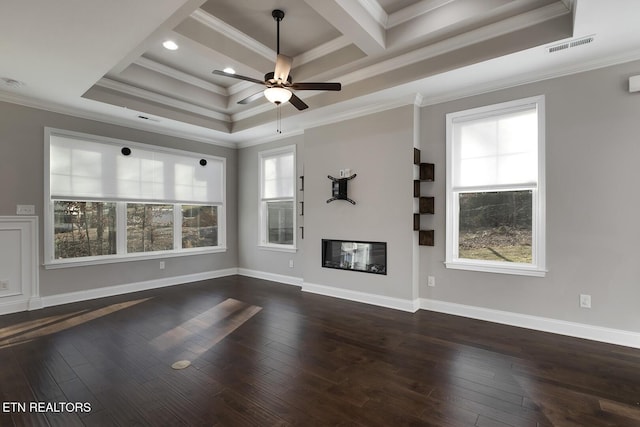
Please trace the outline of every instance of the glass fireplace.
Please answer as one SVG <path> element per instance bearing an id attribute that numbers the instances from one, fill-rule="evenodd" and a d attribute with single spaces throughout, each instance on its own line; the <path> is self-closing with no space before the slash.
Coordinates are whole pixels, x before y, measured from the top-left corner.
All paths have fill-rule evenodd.
<path id="1" fill-rule="evenodd" d="M 349 241 L 322 239 L 322 267 L 339 269 L 387 275 L 387 257 L 386 242 Z"/>

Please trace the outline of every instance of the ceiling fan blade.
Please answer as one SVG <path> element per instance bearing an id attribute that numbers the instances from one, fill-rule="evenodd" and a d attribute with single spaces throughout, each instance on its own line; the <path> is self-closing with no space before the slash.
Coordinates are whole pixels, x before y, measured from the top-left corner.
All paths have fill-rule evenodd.
<path id="1" fill-rule="evenodd" d="M 260 91 L 241 100 L 236 103 L 241 104 L 247 104 L 255 101 L 264 96 L 263 91 Z"/>
<path id="2" fill-rule="evenodd" d="M 299 110 L 303 110 L 309 107 L 308 106 L 308 105 L 298 97 L 294 94 L 293 93 L 291 97 L 289 100 L 290 103 Z"/>
<path id="3" fill-rule="evenodd" d="M 320 83 L 318 82 L 299 82 L 297 83 L 293 83 L 290 87 L 296 90 L 315 90 L 336 91 L 341 91 L 341 83 L 335 82 Z"/>
<path id="4" fill-rule="evenodd" d="M 241 75 L 229 73 L 227 73 L 223 71 L 217 70 L 212 71 L 212 73 L 216 75 L 219 75 L 233 78 L 252 82 L 258 84 L 260 84 L 265 85 L 264 81 Z"/>
<path id="5" fill-rule="evenodd" d="M 282 82 L 287 82 L 288 75 L 291 69 L 292 62 L 292 58 L 288 56 L 282 54 L 278 54 L 276 64 L 275 63 L 274 79 L 279 80 Z"/>

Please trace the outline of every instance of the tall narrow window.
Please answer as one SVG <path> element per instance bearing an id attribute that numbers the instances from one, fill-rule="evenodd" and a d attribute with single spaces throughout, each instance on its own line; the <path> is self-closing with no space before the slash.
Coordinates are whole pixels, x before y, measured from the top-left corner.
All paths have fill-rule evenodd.
<path id="1" fill-rule="evenodd" d="M 287 249 L 295 249 L 296 238 L 295 225 L 295 146 L 289 146 L 279 149 L 266 151 L 259 153 L 260 168 L 260 245 L 268 247 Z"/>
<path id="2" fill-rule="evenodd" d="M 543 276 L 545 272 L 544 231 L 544 97 L 536 97 L 451 114 L 447 114 L 447 243 L 446 266 L 450 268 L 528 275 Z"/>

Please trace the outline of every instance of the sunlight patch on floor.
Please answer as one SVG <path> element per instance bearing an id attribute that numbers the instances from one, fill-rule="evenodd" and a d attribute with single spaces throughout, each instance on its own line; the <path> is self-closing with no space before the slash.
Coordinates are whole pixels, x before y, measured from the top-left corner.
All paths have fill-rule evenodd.
<path id="1" fill-rule="evenodd" d="M 181 346 L 192 336 L 197 335 L 203 338 L 205 345 L 200 345 L 195 348 L 190 348 L 191 351 L 199 355 L 207 351 L 234 331 L 260 311 L 261 307 L 250 305 L 235 299 L 230 298 L 208 310 L 153 339 L 150 343 L 159 351 L 164 351 Z"/>
<path id="2" fill-rule="evenodd" d="M 91 310 L 86 309 L 75 312 L 28 321 L 0 329 L 0 348 L 8 347 L 27 342 L 37 338 L 63 331 L 82 324 L 113 313 L 134 306 L 152 299 L 153 298 L 149 297 L 110 305 L 102 308 Z"/>

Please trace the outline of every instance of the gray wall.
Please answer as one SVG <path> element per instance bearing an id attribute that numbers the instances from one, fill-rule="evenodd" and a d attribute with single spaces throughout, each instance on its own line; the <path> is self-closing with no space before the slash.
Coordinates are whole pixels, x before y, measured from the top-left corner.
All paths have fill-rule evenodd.
<path id="1" fill-rule="evenodd" d="M 259 152 L 284 146 L 296 145 L 296 156 L 297 178 L 303 174 L 304 152 L 303 136 L 299 135 L 274 142 L 240 149 L 238 156 L 239 185 L 240 191 L 238 195 L 239 229 L 239 267 L 250 270 L 293 277 L 297 279 L 302 278 L 302 261 L 303 251 L 300 230 L 298 229 L 296 245 L 297 249 L 296 253 L 281 252 L 258 247 L 259 239 L 258 232 L 259 216 Z M 304 218 L 297 215 L 298 226 L 303 224 Z M 303 194 L 297 191 L 297 200 L 303 200 Z M 289 267 L 289 260 L 294 260 L 294 268 Z M 296 181 L 297 190 L 300 190 L 300 179 Z M 297 204 L 298 210 L 301 205 Z"/>
<path id="2" fill-rule="evenodd" d="M 636 218 L 640 207 L 637 185 L 640 180 L 640 140 L 640 94 L 627 93 L 627 77 L 640 73 L 640 61 L 611 67 L 421 108 L 420 116 L 422 160 L 436 163 L 436 181 L 427 188 L 436 196 L 436 213 L 430 221 L 436 231 L 436 247 L 419 247 L 419 296 L 423 298 L 632 331 L 640 331 L 637 303 L 640 299 L 639 229 Z M 43 126 L 47 126 L 171 147 L 227 157 L 227 191 L 228 253 L 167 259 L 167 269 L 160 271 L 156 260 L 40 271 L 41 295 L 46 295 L 235 267 L 302 278 L 305 282 L 403 299 L 415 299 L 411 275 L 417 264 L 411 260 L 415 235 L 411 229 L 413 208 L 412 186 L 413 106 L 307 130 L 304 135 L 261 146 L 232 150 L 19 106 L 0 103 L 0 215 L 15 215 L 15 204 L 35 204 L 38 216 L 42 217 L 43 189 Z M 445 113 L 542 94 L 546 95 L 547 261 L 548 273 L 545 279 L 445 269 Z M 258 151 L 294 143 L 298 146 L 298 168 L 305 168 L 305 235 L 296 254 L 262 251 L 257 248 Z M 388 241 L 389 271 L 388 277 L 320 268 L 321 238 L 339 238 Z M 342 202 L 325 203 L 331 192 L 327 174 L 336 175 L 342 168 L 350 168 L 359 176 L 350 183 L 349 191 L 357 206 Z M 592 295 L 592 309 L 579 309 L 578 298 L 581 293 Z M 436 276 L 436 287 L 426 287 L 428 275 Z M 289 269 L 288 260 L 294 259 L 295 268 Z"/>
<path id="3" fill-rule="evenodd" d="M 43 222 L 44 184 L 43 168 L 44 158 L 44 127 L 51 127 L 202 153 L 227 158 L 227 253 L 167 258 L 165 270 L 160 270 L 158 260 L 150 260 L 48 270 L 40 267 L 40 295 L 45 296 L 117 285 L 237 267 L 237 165 L 236 150 L 132 129 L 21 106 L 0 102 L 0 215 L 15 216 L 17 204 L 35 205 L 39 220 L 40 263 L 43 263 Z"/>
<path id="4" fill-rule="evenodd" d="M 413 202 L 412 184 L 413 178 L 413 106 L 407 106 L 364 117 L 307 130 L 304 135 L 305 143 L 304 169 L 305 177 L 305 200 L 304 279 L 305 283 L 335 287 L 344 290 L 361 292 L 413 301 L 412 278 L 412 251 L 413 237 L 412 224 Z M 387 242 L 387 254 L 388 276 L 330 269 L 321 267 L 321 242 L 322 238 Z M 348 195 L 356 202 L 355 206 L 345 201 L 326 202 L 331 196 L 331 182 L 326 175 L 337 177 L 340 169 L 350 168 L 358 176 L 348 183 Z"/>
<path id="5" fill-rule="evenodd" d="M 640 61 L 522 86 L 423 108 L 421 146 L 423 157 L 436 162 L 436 181 L 433 185 L 436 198 L 435 228 L 436 232 L 436 247 L 420 249 L 420 295 L 424 298 L 632 331 L 640 331 L 638 304 L 640 300 L 640 263 L 638 215 L 640 204 L 637 187 L 640 180 L 640 94 L 629 94 L 627 88 L 628 76 L 640 73 Z M 540 94 L 546 95 L 547 261 L 548 275 L 540 278 L 451 270 L 445 269 L 445 114 L 452 112 Z M 581 293 L 592 295 L 592 309 L 580 309 L 578 300 Z M 436 288 L 426 287 L 428 274 L 436 277 Z"/>

